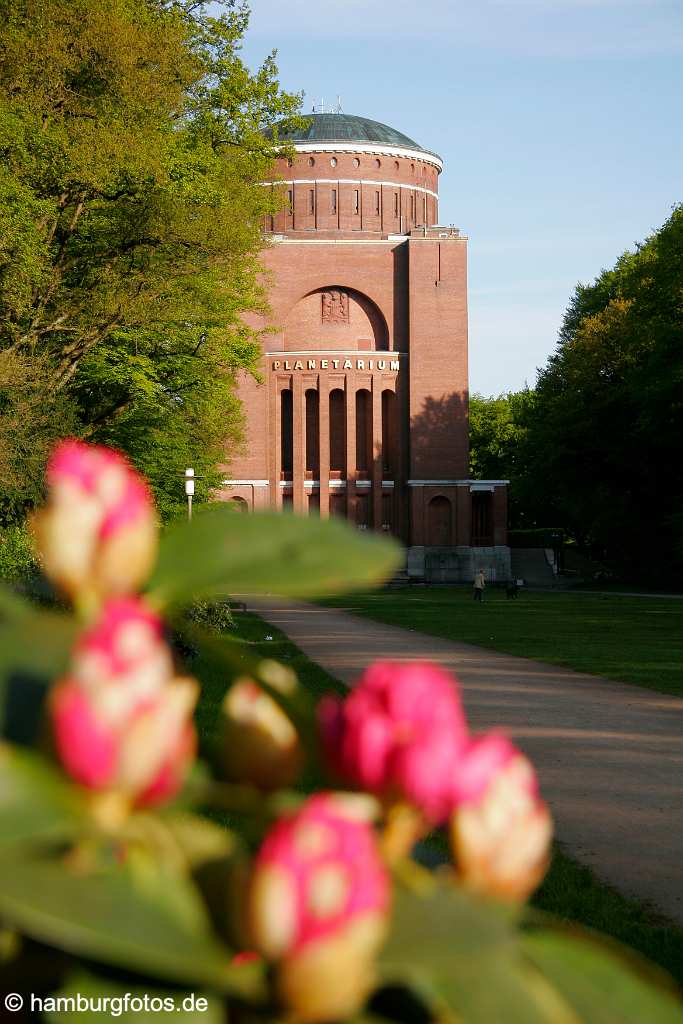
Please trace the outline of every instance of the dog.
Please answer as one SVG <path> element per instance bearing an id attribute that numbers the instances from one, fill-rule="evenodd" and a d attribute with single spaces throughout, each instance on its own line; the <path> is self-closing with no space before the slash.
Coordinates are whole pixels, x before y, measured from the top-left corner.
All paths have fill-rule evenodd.
<path id="1" fill-rule="evenodd" d="M 506 584 L 506 597 L 509 601 L 509 599 L 516 599 L 520 588 L 517 580 L 512 580 Z"/>

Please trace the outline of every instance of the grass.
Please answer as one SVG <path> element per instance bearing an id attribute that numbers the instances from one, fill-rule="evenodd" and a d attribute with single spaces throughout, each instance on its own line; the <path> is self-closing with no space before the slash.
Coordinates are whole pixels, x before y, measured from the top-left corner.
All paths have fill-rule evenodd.
<path id="1" fill-rule="evenodd" d="M 532 906 L 569 922 L 575 922 L 608 936 L 637 951 L 662 968 L 683 988 L 683 928 L 655 913 L 637 901 L 624 897 L 616 890 L 597 879 L 593 872 L 570 857 L 556 843 L 550 869 L 542 885 L 531 901 Z"/>
<path id="2" fill-rule="evenodd" d="M 626 898 L 610 887 L 602 884 L 590 870 L 577 863 L 556 846 L 551 867 L 543 884 L 532 901 L 532 905 L 567 921 L 572 921 L 605 934 L 633 948 L 663 968 L 683 986 L 683 929 L 650 912 L 638 902 Z M 317 698 L 328 692 L 345 693 L 344 685 L 306 657 L 283 633 L 251 613 L 236 614 L 236 628 L 234 636 L 252 655 L 275 658 L 295 669 L 303 685 Z M 201 656 L 194 660 L 192 668 L 203 682 L 197 717 L 198 726 L 203 746 L 210 742 L 228 681 L 202 662 Z"/>
<path id="3" fill-rule="evenodd" d="M 503 589 L 487 588 L 481 605 L 473 601 L 470 588 L 456 587 L 412 588 L 407 587 L 349 597 L 328 602 L 359 615 L 455 641 L 461 641 L 504 652 L 536 659 L 683 697 L 683 600 L 587 593 L 521 592 L 516 600 L 507 600 Z"/>

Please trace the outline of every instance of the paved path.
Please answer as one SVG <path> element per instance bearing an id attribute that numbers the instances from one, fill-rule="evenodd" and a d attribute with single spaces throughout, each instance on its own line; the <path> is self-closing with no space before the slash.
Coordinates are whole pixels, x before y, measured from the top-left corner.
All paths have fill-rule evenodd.
<path id="1" fill-rule="evenodd" d="M 248 603 L 263 617 L 286 633 L 305 654 L 339 679 L 351 684 L 366 664 L 377 658 L 407 659 L 428 658 L 455 671 L 462 682 L 467 713 L 475 730 L 501 724 L 508 729 L 537 766 L 543 792 L 553 807 L 558 838 L 575 857 L 626 894 L 634 895 L 683 925 L 683 700 L 630 685 L 366 620 L 340 611 L 292 602 L 261 601 Z"/>

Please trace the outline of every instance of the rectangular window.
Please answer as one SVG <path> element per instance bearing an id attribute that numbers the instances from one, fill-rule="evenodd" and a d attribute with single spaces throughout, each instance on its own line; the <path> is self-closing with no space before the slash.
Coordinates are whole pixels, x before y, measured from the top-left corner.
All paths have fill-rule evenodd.
<path id="1" fill-rule="evenodd" d="M 394 217 L 397 218 L 399 214 L 399 195 L 396 191 L 394 194 Z"/>
<path id="2" fill-rule="evenodd" d="M 289 189 L 287 193 L 288 209 L 288 214 L 291 216 L 293 213 L 293 190 Z"/>
<path id="3" fill-rule="evenodd" d="M 315 192 L 312 188 L 309 191 L 309 214 L 313 214 L 315 210 Z"/>
<path id="4" fill-rule="evenodd" d="M 376 215 L 380 215 L 380 192 L 376 190 L 375 195 L 375 211 Z"/>
<path id="5" fill-rule="evenodd" d="M 337 190 L 332 188 L 331 193 L 331 212 L 336 214 L 337 210 Z"/>
<path id="6" fill-rule="evenodd" d="M 354 214 L 359 214 L 360 210 L 360 195 L 359 190 L 354 190 Z"/>
<path id="7" fill-rule="evenodd" d="M 411 220 L 414 221 L 415 219 L 415 195 L 411 193 L 410 212 Z"/>

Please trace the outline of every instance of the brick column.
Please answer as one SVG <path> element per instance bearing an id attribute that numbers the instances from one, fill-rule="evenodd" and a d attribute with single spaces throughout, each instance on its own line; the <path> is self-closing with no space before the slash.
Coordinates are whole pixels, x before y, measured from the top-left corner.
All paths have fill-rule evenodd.
<path id="1" fill-rule="evenodd" d="M 320 509 L 320 517 L 325 518 L 329 517 L 329 503 L 330 491 L 329 487 L 330 459 L 329 397 L 329 382 L 326 374 L 320 374 L 318 385 L 319 413 L 319 471 L 320 489 L 319 493 Z"/>
<path id="2" fill-rule="evenodd" d="M 347 516 L 355 525 L 356 497 L 356 407 L 356 390 L 351 378 L 347 373 L 345 380 L 346 422 L 346 490 Z"/>
<path id="3" fill-rule="evenodd" d="M 292 381 L 293 414 L 293 510 L 299 514 L 304 514 L 307 510 L 305 505 L 304 484 L 305 461 L 306 457 L 305 444 L 305 395 L 301 374 L 294 374 Z"/>
<path id="4" fill-rule="evenodd" d="M 270 506 L 278 511 L 282 510 L 282 490 L 280 486 L 281 466 L 281 387 L 278 379 L 275 375 L 271 381 L 271 385 L 269 397 L 269 407 L 271 428 L 270 433 L 273 443 L 269 461 L 270 469 Z"/>
<path id="5" fill-rule="evenodd" d="M 456 489 L 456 545 L 470 545 L 471 541 L 472 519 L 472 496 L 468 485 L 459 485 Z"/>
<path id="6" fill-rule="evenodd" d="M 372 526 L 377 531 L 381 531 L 382 521 L 382 487 L 383 465 L 382 438 L 382 390 L 381 377 L 373 374 L 372 383 L 372 457 L 371 478 Z"/>

